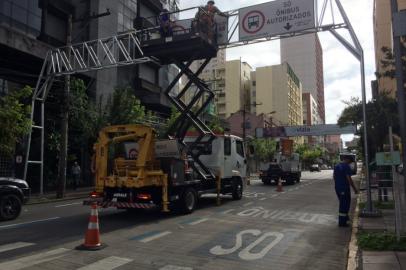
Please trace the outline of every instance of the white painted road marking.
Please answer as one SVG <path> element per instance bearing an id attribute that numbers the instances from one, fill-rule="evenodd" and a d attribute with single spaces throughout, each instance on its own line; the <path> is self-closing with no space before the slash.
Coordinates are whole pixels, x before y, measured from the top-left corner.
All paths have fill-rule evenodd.
<path id="1" fill-rule="evenodd" d="M 51 218 L 45 219 L 32 221 L 23 223 L 12 224 L 0 226 L 0 230 L 3 229 L 12 228 L 22 226 L 38 223 L 60 219 L 60 217 L 53 217 Z"/>
<path id="2" fill-rule="evenodd" d="M 173 232 L 167 231 L 160 233 L 145 238 L 140 240 L 140 242 L 145 243 L 152 241 L 165 236 L 172 233 Z"/>
<path id="3" fill-rule="evenodd" d="M 77 202 L 75 203 L 66 204 L 60 205 L 56 205 L 55 208 L 63 207 L 75 205 L 79 205 L 80 204 L 81 206 L 82 202 Z"/>
<path id="4" fill-rule="evenodd" d="M 18 270 L 29 267 L 46 262 L 57 259 L 64 256 L 69 251 L 71 250 L 63 248 L 59 248 L 53 250 L 33 255 L 9 261 L 2 263 L 0 263 L 0 269 L 14 270 Z"/>
<path id="5" fill-rule="evenodd" d="M 262 201 L 268 199 L 266 198 L 261 198 L 258 200 Z"/>
<path id="6" fill-rule="evenodd" d="M 209 250 L 214 255 L 226 255 L 231 254 L 237 251 L 242 248 L 243 244 L 243 234 L 250 234 L 259 238 L 247 246 L 238 253 L 239 257 L 244 260 L 255 260 L 263 258 L 271 249 L 281 241 L 284 236 L 282 233 L 276 232 L 269 232 L 263 233 L 259 230 L 254 229 L 250 229 L 239 232 L 236 236 L 236 240 L 234 246 L 230 248 L 223 248 L 222 246 L 218 245 Z M 274 237 L 274 239 L 260 251 L 256 253 L 251 253 L 252 248 L 253 249 L 262 242 L 269 237 Z"/>
<path id="7" fill-rule="evenodd" d="M 13 243 L 7 244 L 0 246 L 0 253 L 12 250 L 29 246 L 35 245 L 34 243 L 20 242 L 17 242 Z"/>
<path id="8" fill-rule="evenodd" d="M 118 257 L 114 256 L 111 256 L 104 259 L 97 261 L 96 262 L 86 266 L 76 269 L 79 270 L 111 270 L 133 261 L 132 259 Z"/>
<path id="9" fill-rule="evenodd" d="M 254 203 L 252 202 L 247 202 L 249 203 L 245 203 L 243 206 L 245 207 L 250 205 Z"/>
<path id="10" fill-rule="evenodd" d="M 188 267 L 184 267 L 171 265 L 167 265 L 163 267 L 158 270 L 193 270 L 193 268 Z"/>
<path id="11" fill-rule="evenodd" d="M 198 220 L 197 220 L 193 222 L 189 223 L 189 225 L 196 225 L 204 222 L 210 219 L 206 218 L 203 218 Z"/>

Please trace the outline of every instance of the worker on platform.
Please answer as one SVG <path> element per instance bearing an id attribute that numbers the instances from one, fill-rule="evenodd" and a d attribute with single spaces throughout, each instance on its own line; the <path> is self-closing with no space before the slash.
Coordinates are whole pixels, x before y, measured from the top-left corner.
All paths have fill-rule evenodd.
<path id="1" fill-rule="evenodd" d="M 358 194 L 358 190 L 357 190 L 351 177 L 352 173 L 351 167 L 349 165 L 352 161 L 350 157 L 345 157 L 343 161 L 335 166 L 334 171 L 333 177 L 335 182 L 335 189 L 339 202 L 339 210 L 338 225 L 341 227 L 349 227 L 349 213 L 351 201 L 351 193 L 350 188 L 351 186 L 355 194 Z"/>
<path id="2" fill-rule="evenodd" d="M 208 1 L 205 7 L 200 7 L 195 17 L 196 23 L 197 21 L 198 30 L 203 33 L 207 34 L 208 38 L 212 39 L 216 30 L 215 28 L 215 24 L 214 17 L 216 14 L 222 16 L 227 17 L 229 16 L 225 13 L 221 12 L 215 5 L 215 1 Z"/>
<path id="3" fill-rule="evenodd" d="M 159 14 L 158 18 L 160 30 L 161 37 L 165 37 L 172 36 L 173 34 L 172 27 L 172 23 L 170 18 L 170 14 L 168 10 L 167 9 L 163 9 L 163 11 Z"/>

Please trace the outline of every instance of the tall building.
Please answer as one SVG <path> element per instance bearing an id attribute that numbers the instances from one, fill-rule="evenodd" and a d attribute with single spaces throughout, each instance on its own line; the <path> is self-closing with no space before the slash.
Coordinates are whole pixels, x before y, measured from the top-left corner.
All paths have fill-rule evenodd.
<path id="1" fill-rule="evenodd" d="M 385 59 L 385 54 L 382 50 L 383 46 L 387 48 L 391 51 L 393 50 L 392 23 L 391 1 L 385 0 L 374 0 L 373 19 L 374 37 L 375 53 L 376 71 L 378 74 L 382 74 L 386 71 L 392 67 L 384 67 L 381 62 L 381 61 Z M 396 80 L 386 77 L 378 77 L 378 81 L 377 86 L 378 93 L 387 92 L 393 97 L 397 96 L 396 95 Z M 406 9 L 406 0 L 398 0 L 398 9 L 402 10 Z"/>
<path id="2" fill-rule="evenodd" d="M 284 64 L 278 65 L 262 67 L 257 68 L 255 72 L 252 72 L 251 79 L 251 102 L 257 106 L 251 106 L 251 111 L 258 115 L 261 114 L 268 115 L 272 113 L 273 122 L 279 125 L 286 125 L 290 126 L 303 125 L 302 93 L 302 86 L 299 79 L 289 64 L 285 62 Z"/>
<path id="3" fill-rule="evenodd" d="M 300 79 L 303 88 L 303 92 L 307 93 L 311 93 L 317 102 L 319 114 L 323 123 L 325 123 L 325 107 L 324 88 L 323 65 L 323 51 L 317 34 L 308 34 L 306 35 L 283 39 L 280 41 L 281 63 L 287 62 L 292 68 Z"/>
<path id="4" fill-rule="evenodd" d="M 161 67 L 153 63 L 146 63 L 140 65 L 121 67 L 105 70 L 97 71 L 95 78 L 95 87 L 98 97 L 103 97 L 104 101 L 111 94 L 115 87 L 130 87 L 135 90 L 135 94 L 146 108 L 168 117 L 170 113 L 170 104 L 164 94 L 166 88 L 178 72 L 177 68 L 170 65 Z M 94 39 L 111 36 L 136 28 L 152 26 L 156 24 L 155 16 L 159 14 L 164 7 L 177 10 L 179 0 L 164 0 L 160 1 L 156 0 L 152 1 L 148 0 L 121 0 L 115 1 L 102 0 L 98 1 L 90 1 L 90 13 L 97 13 L 104 10 L 109 9 L 112 14 L 102 20 L 95 20 L 90 25 L 90 38 Z"/>
<path id="5" fill-rule="evenodd" d="M 302 96 L 303 116 L 303 125 L 312 125 L 321 124 L 321 119 L 319 115 L 317 103 L 316 101 L 310 93 L 303 93 Z"/>
<path id="6" fill-rule="evenodd" d="M 226 69 L 225 90 L 224 97 L 221 98 L 218 103 L 218 112 L 221 118 L 228 118 L 232 114 L 239 111 L 244 109 L 249 112 L 250 97 L 249 93 L 250 89 L 251 74 L 252 68 L 247 62 L 243 62 L 239 60 L 226 61 Z"/>

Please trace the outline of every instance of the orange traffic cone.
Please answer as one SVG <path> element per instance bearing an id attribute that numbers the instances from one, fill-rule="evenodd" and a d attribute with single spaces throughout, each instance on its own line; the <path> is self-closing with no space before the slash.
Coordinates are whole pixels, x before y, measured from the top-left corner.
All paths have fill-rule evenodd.
<path id="1" fill-rule="evenodd" d="M 105 247 L 105 245 L 102 245 L 100 241 L 99 225 L 98 218 L 98 213 L 97 206 L 96 204 L 92 204 L 91 209 L 91 214 L 89 220 L 88 228 L 85 235 L 85 239 L 83 244 L 77 247 L 76 248 L 76 249 L 83 250 L 99 250 Z"/>
<path id="2" fill-rule="evenodd" d="M 277 187 L 277 192 L 283 192 L 283 188 L 281 179 L 279 177 Z"/>

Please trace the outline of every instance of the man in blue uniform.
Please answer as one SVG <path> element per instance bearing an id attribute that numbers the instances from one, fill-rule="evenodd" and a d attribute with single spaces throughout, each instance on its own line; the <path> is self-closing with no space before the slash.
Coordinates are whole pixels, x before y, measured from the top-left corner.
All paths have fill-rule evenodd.
<path id="1" fill-rule="evenodd" d="M 353 189 L 355 194 L 358 194 L 358 191 L 353 182 L 352 177 L 351 179 L 352 172 L 351 168 L 349 164 L 353 161 L 348 157 L 345 157 L 342 162 L 335 166 L 334 171 L 335 190 L 339 201 L 339 217 L 338 219 L 340 227 L 348 227 L 349 215 L 348 215 L 350 208 L 351 200 L 351 196 L 350 185 Z"/>

